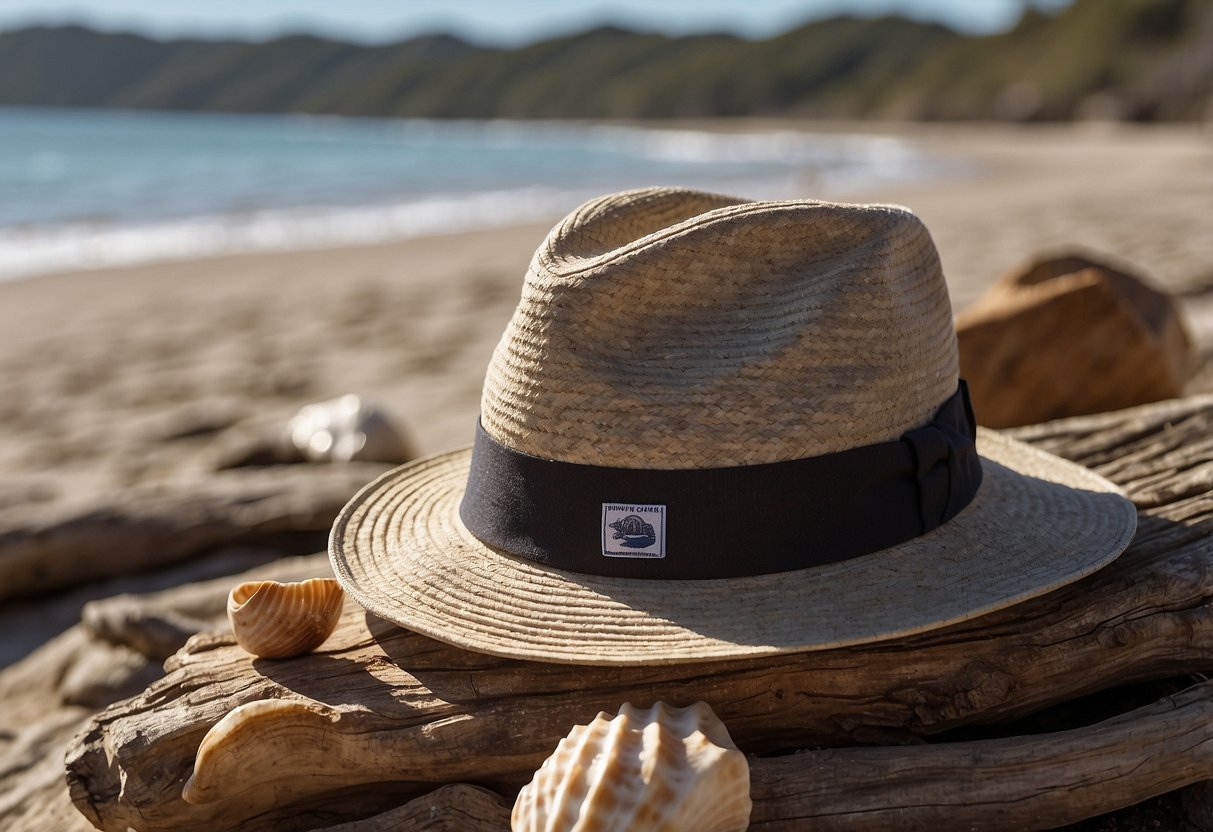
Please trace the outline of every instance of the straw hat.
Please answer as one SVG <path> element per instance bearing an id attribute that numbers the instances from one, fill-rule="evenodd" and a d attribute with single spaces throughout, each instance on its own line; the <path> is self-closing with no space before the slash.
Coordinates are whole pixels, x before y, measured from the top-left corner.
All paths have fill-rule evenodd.
<path id="1" fill-rule="evenodd" d="M 993 432 L 974 429 L 958 367 L 951 308 L 935 247 L 919 219 L 902 207 L 809 201 L 753 202 L 685 190 L 649 189 L 606 196 L 581 206 L 552 231 L 531 261 L 520 303 L 488 366 L 474 446 L 414 461 L 384 475 L 355 496 L 336 520 L 329 544 L 335 572 L 346 590 L 368 610 L 401 626 L 473 651 L 539 661 L 607 665 L 661 664 L 811 651 L 909 635 L 961 621 L 1052 591 L 1108 564 L 1130 543 L 1136 512 L 1115 486 L 1090 471 Z"/>

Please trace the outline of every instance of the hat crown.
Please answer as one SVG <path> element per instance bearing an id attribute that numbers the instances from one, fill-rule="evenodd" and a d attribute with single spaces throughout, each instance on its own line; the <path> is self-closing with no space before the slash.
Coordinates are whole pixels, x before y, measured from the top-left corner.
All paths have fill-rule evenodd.
<path id="1" fill-rule="evenodd" d="M 649 189 L 605 196 L 579 207 L 552 231 L 531 262 L 518 306 L 489 364 L 480 415 L 485 432 L 506 446 L 534 456 L 568 462 L 626 468 L 683 469 L 769 463 L 825 454 L 894 439 L 926 422 L 957 387 L 958 360 L 951 308 L 936 249 L 921 221 L 905 208 L 879 205 L 848 205 L 814 201 L 753 202 L 681 189 Z"/>

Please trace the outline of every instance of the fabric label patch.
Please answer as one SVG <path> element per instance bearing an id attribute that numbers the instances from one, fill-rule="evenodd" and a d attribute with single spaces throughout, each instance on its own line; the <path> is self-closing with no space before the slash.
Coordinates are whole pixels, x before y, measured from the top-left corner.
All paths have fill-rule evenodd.
<path id="1" fill-rule="evenodd" d="M 641 505 L 621 503 L 604 503 L 602 515 L 602 554 L 607 557 L 657 559 L 665 558 L 665 531 L 666 505 Z"/>

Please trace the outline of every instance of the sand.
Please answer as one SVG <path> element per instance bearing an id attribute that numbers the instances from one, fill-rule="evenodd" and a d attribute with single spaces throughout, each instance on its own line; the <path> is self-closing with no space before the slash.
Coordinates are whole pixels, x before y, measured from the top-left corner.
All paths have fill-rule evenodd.
<path id="1" fill-rule="evenodd" d="M 388 407 L 423 453 L 465 444 L 472 434 L 484 368 L 518 296 L 526 264 L 551 223 L 352 248 L 235 256 L 39 277 L 0 285 L 0 512 L 19 510 L 22 504 L 152 482 L 198 470 L 200 455 L 218 431 L 244 418 L 283 419 L 302 404 L 356 391 Z M 861 126 L 859 128 L 909 137 L 927 150 L 968 161 L 965 177 L 884 187 L 877 192 L 844 193 L 803 184 L 801 196 L 901 203 L 919 212 L 936 239 L 957 309 L 968 303 L 1005 270 L 1036 251 L 1075 245 L 1113 256 L 1185 295 L 1200 343 L 1212 341 L 1205 291 L 1213 286 L 1213 141 L 1197 128 Z"/>

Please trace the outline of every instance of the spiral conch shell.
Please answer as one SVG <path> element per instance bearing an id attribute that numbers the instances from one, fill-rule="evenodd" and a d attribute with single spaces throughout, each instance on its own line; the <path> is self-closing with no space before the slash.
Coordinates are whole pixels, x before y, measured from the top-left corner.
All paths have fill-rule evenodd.
<path id="1" fill-rule="evenodd" d="M 736 748 L 726 729 L 707 704 L 700 702 L 678 709 L 659 702 L 646 711 L 625 703 L 614 719 L 601 712 L 589 725 L 574 727 L 519 794 L 511 815 L 512 832 L 730 832 L 748 828 L 751 806 L 748 764 L 745 755 Z"/>
<path id="2" fill-rule="evenodd" d="M 242 582 L 230 591 L 227 608 L 228 617 L 237 641 L 246 651 L 261 658 L 286 658 L 309 652 L 323 643 L 333 631 L 340 616 L 344 593 L 336 580 L 319 578 L 285 584 L 273 580 Z"/>

